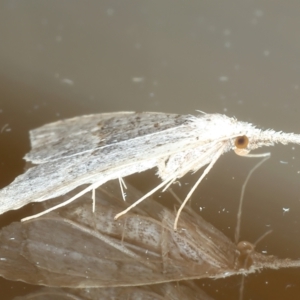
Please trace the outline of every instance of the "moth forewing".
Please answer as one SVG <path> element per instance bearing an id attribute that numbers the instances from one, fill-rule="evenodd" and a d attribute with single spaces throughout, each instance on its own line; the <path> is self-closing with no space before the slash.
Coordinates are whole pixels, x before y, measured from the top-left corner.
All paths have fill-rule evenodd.
<path id="1" fill-rule="evenodd" d="M 92 137 L 92 141 L 88 148 L 78 145 L 79 148 L 74 147 L 76 140 L 74 142 L 74 137 L 70 139 L 68 135 L 64 136 L 57 142 L 59 134 L 47 144 L 47 150 L 45 153 L 40 147 L 31 151 L 33 155 L 29 155 L 31 161 L 36 162 L 44 160 L 45 162 L 31 168 L 24 174 L 16 178 L 14 182 L 0 191 L 0 214 L 12 209 L 17 209 L 31 202 L 39 202 L 65 194 L 69 191 L 83 184 L 90 183 L 94 186 L 99 186 L 109 180 L 123 177 L 150 169 L 156 166 L 160 158 L 176 152 L 178 148 L 187 148 L 190 143 L 193 136 L 187 128 L 179 125 L 184 122 L 182 116 L 178 118 L 174 115 L 173 127 L 169 124 L 170 120 L 167 117 L 165 125 L 162 121 L 160 126 L 164 128 L 163 132 L 168 132 L 168 138 L 161 138 L 160 131 L 156 128 L 157 133 L 150 131 L 156 126 L 152 124 L 147 125 L 143 124 L 142 131 L 143 135 L 136 129 L 134 133 L 130 133 L 132 138 L 124 139 L 124 136 L 119 142 L 111 136 L 106 138 L 104 143 L 102 134 L 98 139 L 99 144 L 94 146 L 94 137 Z M 103 123 L 102 115 L 92 115 L 91 118 L 99 121 Z M 122 118 L 126 120 L 129 115 L 136 118 L 142 114 L 125 114 Z M 110 125 L 109 119 L 112 123 L 115 118 L 111 117 L 104 121 Z M 115 129 L 117 137 L 123 129 L 119 128 Z M 159 113 L 152 115 L 159 117 L 164 115 Z M 42 138 L 44 134 L 37 136 L 36 140 Z M 103 124 L 99 131 L 103 134 Z M 64 123 L 59 122 L 59 127 L 63 126 Z M 148 126 L 150 134 L 146 134 Z M 179 118 L 181 123 L 177 126 Z M 79 124 L 81 118 L 77 118 Z M 63 132 L 60 128 L 57 132 Z M 174 131 L 172 134 L 168 131 Z M 40 144 L 35 142 L 32 144 Z"/>

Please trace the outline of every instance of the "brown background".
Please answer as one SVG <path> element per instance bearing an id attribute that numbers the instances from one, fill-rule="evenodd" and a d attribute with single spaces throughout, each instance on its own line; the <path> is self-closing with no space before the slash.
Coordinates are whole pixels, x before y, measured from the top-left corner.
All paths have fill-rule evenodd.
<path id="1" fill-rule="evenodd" d="M 83 114 L 125 110 L 170 112 L 194 115 L 196 109 L 211 113 L 224 113 L 255 124 L 261 127 L 300 133 L 299 111 L 300 107 L 300 1 L 144 1 L 5 1 L 0 3 L 0 126 L 3 130 L 0 135 L 0 186 L 5 186 L 23 172 L 24 162 L 22 158 L 29 149 L 28 131 L 47 122 Z M 272 157 L 253 176 L 248 185 L 242 225 L 242 239 L 253 242 L 271 227 L 274 231 L 257 246 L 257 250 L 282 257 L 300 258 L 299 228 L 300 200 L 300 147 L 289 145 L 260 151 L 272 151 Z M 230 153 L 223 156 L 203 183 L 193 196 L 194 208 L 205 207 L 201 214 L 232 239 L 237 205 L 241 187 L 249 171 L 257 160 L 241 158 Z M 265 271 L 247 277 L 244 299 L 297 299 L 300 294 L 300 270 Z M 240 278 L 217 281 L 207 280 L 199 282 L 215 299 L 236 299 Z M 12 299 L 13 295 L 27 294 L 31 286 L 0 279 L 1 295 L 6 295 L 6 299 Z M 133 177 L 142 189 L 148 190 L 157 182 L 154 173 Z M 0 222 L 3 226 L 20 217 L 20 212 L 12 212 L 0 217 Z M 185 177 L 181 182 L 191 184 L 199 175 Z M 176 190 L 184 198 L 189 186 Z M 145 178 L 153 178 L 153 183 L 143 184 Z M 283 214 L 283 208 L 290 208 L 289 212 Z"/>

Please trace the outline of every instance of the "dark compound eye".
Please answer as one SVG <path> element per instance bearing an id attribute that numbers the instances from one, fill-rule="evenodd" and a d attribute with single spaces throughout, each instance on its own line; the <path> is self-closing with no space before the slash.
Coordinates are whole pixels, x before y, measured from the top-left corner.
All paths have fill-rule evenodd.
<path id="1" fill-rule="evenodd" d="M 241 254 L 242 255 L 247 255 L 253 252 L 255 247 L 254 245 L 249 242 L 245 241 L 242 241 L 238 243 L 237 247 Z"/>
<path id="2" fill-rule="evenodd" d="M 241 149 L 245 149 L 248 145 L 249 141 L 248 137 L 244 135 L 245 136 L 241 136 L 237 137 L 236 136 L 235 143 L 236 148 Z"/>

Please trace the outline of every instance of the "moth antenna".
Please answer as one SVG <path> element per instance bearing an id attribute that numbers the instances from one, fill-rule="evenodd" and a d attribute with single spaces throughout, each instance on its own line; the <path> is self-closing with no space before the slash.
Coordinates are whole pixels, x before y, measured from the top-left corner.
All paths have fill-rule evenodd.
<path id="1" fill-rule="evenodd" d="M 249 180 L 255 170 L 261 166 L 266 160 L 270 158 L 270 153 L 263 153 L 265 154 L 260 154 L 261 156 L 259 157 L 264 157 L 264 159 L 263 159 L 259 162 L 251 169 L 246 178 L 242 187 L 241 193 L 238 210 L 237 217 L 237 222 L 235 236 L 235 244 L 237 244 L 239 239 L 240 233 L 241 222 L 242 206 L 243 206 L 245 190 Z M 243 157 L 254 157 L 251 155 L 246 155 Z"/>
<path id="2" fill-rule="evenodd" d="M 273 232 L 273 230 L 271 229 L 266 232 L 260 237 L 255 241 L 254 246 L 255 247 L 256 247 L 258 243 L 262 241 L 266 236 Z"/>
<path id="3" fill-rule="evenodd" d="M 264 157 L 261 161 L 256 164 L 249 172 L 243 184 L 241 192 L 237 216 L 237 222 L 235 236 L 235 243 L 237 246 L 239 240 L 241 224 L 241 219 L 242 209 L 244 198 L 245 190 L 249 180 L 255 170 L 261 166 L 264 162 L 270 158 L 270 153 L 264 153 L 262 154 L 250 154 L 242 155 L 242 156 L 251 158 L 256 157 Z M 245 277 L 246 276 L 242 275 L 241 284 L 239 291 L 239 300 L 243 300 Z M 268 231 L 255 242 L 253 246 L 253 251 L 258 242 L 262 240 L 265 236 L 271 232 L 272 231 Z M 249 257 L 247 257 L 245 262 L 245 266 L 248 263 Z M 236 154 L 241 155 L 241 154 L 236 151 L 235 150 Z"/>
<path id="4" fill-rule="evenodd" d="M 115 220 L 119 218 L 121 216 L 125 214 L 133 208 L 144 200 L 151 195 L 164 186 L 175 180 L 176 180 L 176 176 L 175 178 L 173 173 L 171 176 L 170 176 L 160 184 L 156 187 L 150 191 L 138 200 L 136 201 L 126 209 L 119 213 L 114 217 Z"/>
<path id="5" fill-rule="evenodd" d="M 208 114 L 206 112 L 199 110 L 195 110 L 198 112 L 202 113 L 203 114 Z"/>
<path id="6" fill-rule="evenodd" d="M 225 142 L 224 144 L 216 153 L 209 164 L 205 169 L 200 177 L 191 189 L 189 193 L 187 195 L 185 199 L 181 205 L 176 215 L 176 217 L 174 223 L 174 230 L 177 230 L 177 225 L 179 218 L 180 214 L 187 202 L 190 198 L 193 193 L 197 187 L 203 179 L 206 176 L 213 166 L 218 159 L 224 152 L 225 147 L 227 147 L 227 145 Z"/>

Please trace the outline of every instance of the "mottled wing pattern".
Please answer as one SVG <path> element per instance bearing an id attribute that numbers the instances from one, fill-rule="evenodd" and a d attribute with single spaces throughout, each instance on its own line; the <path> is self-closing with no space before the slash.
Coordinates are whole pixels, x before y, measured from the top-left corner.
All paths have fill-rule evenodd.
<path id="1" fill-rule="evenodd" d="M 110 113 L 87 115 L 59 121 L 45 125 L 39 128 L 30 131 L 30 137 L 32 149 L 25 157 L 26 160 L 38 164 L 79 154 L 106 146 L 157 132 L 183 124 L 186 120 L 186 116 L 171 114 L 157 113 L 145 112 L 147 113 L 124 112 L 118 112 L 116 113 Z"/>
<path id="2" fill-rule="evenodd" d="M 38 202 L 60 196 L 83 184 L 96 183 L 100 185 L 110 180 L 123 177 L 155 167 L 161 159 L 166 159 L 172 154 L 178 152 L 178 149 L 189 149 L 194 142 L 195 132 L 189 128 L 189 124 L 184 125 L 188 118 L 187 116 L 170 115 L 155 113 L 125 113 L 124 115 L 118 114 L 104 114 L 88 116 L 58 122 L 44 126 L 31 133 L 33 149 L 25 158 L 34 162 L 41 162 L 36 166 L 32 167 L 23 174 L 17 177 L 11 184 L 0 191 L 0 214 L 12 209 L 17 209 L 31 202 Z M 141 124 L 133 130 L 129 128 L 137 117 L 141 117 Z M 79 122 L 82 122 L 83 128 L 81 135 L 76 134 Z M 94 137 L 88 132 L 92 129 L 94 130 Z M 103 136 L 113 131 L 107 138 Z M 162 136 L 161 131 L 167 132 Z M 44 140 L 46 146 L 42 146 Z M 65 131 L 67 127 L 69 134 Z M 116 123 L 120 124 L 118 128 Z M 49 137 L 46 136 L 49 131 Z"/>

